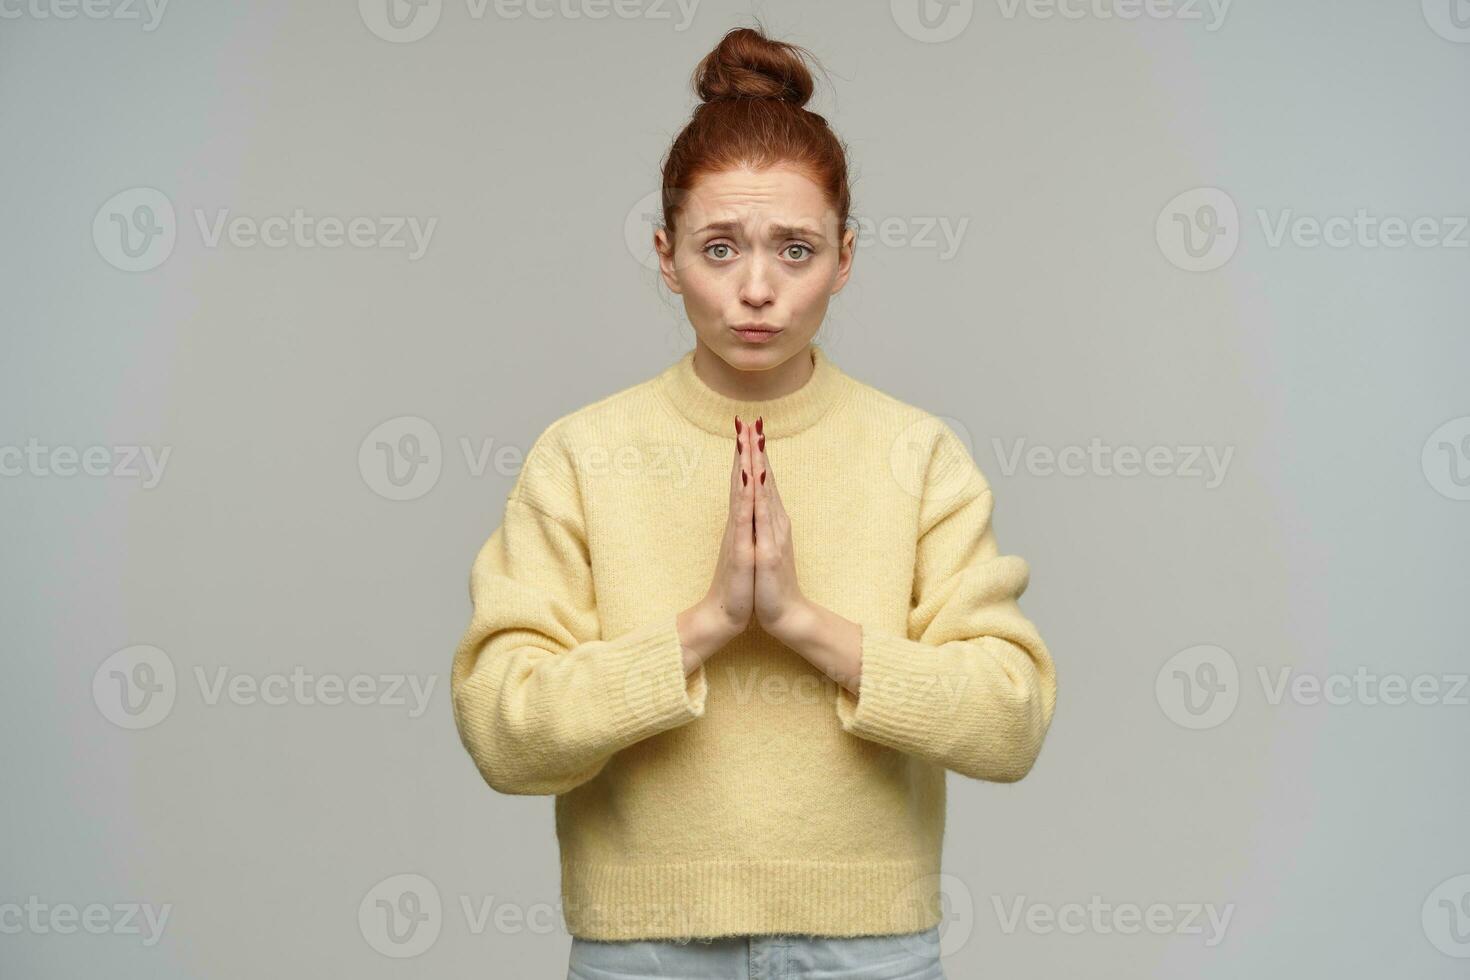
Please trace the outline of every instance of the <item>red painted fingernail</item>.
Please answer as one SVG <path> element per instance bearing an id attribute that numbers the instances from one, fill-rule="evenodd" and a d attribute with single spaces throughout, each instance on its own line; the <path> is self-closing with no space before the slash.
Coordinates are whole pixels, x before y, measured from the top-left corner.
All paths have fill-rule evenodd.
<path id="1" fill-rule="evenodd" d="M 735 428 L 738 436 L 742 431 L 742 425 L 737 415 L 735 418 Z"/>
<path id="2" fill-rule="evenodd" d="M 758 448 L 763 451 L 764 447 L 765 440 L 763 435 L 760 435 L 758 443 Z"/>
<path id="3" fill-rule="evenodd" d="M 758 417 L 756 425 L 756 430 L 758 434 L 763 433 L 763 417 Z"/>
<path id="4" fill-rule="evenodd" d="M 746 485 L 748 481 L 747 473 L 742 468 L 742 486 Z"/>
<path id="5" fill-rule="evenodd" d="M 762 471 L 760 475 L 760 482 L 763 486 L 765 480 L 766 472 Z"/>

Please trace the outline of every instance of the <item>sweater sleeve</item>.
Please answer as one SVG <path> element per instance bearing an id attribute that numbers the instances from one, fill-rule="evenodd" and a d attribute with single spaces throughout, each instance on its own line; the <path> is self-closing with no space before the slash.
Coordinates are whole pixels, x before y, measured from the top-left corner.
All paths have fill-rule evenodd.
<path id="1" fill-rule="evenodd" d="M 567 792 L 596 776 L 614 753 L 645 738 L 703 716 L 707 689 L 704 665 L 686 676 L 675 614 L 663 615 L 615 638 L 603 640 L 581 521 L 550 513 L 543 494 L 521 480 L 507 501 L 503 521 L 479 551 L 470 573 L 471 620 L 453 656 L 450 696 L 458 734 L 487 784 L 503 794 L 553 795 Z"/>
<path id="2" fill-rule="evenodd" d="M 974 779 L 1011 783 L 1026 776 L 1038 756 L 1055 708 L 1056 679 L 1053 661 L 1035 626 L 1021 613 L 1017 601 L 1029 582 L 1029 567 L 1021 557 L 1000 554 L 991 523 L 994 495 L 961 441 L 944 425 L 936 439 L 924 483 L 914 580 L 906 636 L 892 636 L 863 625 L 859 694 L 838 687 L 836 709 L 843 730 L 919 757 Z"/>

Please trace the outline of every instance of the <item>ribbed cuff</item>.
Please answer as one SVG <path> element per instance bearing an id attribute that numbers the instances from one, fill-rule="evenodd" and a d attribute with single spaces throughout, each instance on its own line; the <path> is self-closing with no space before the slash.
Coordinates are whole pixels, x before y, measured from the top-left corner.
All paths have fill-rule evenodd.
<path id="1" fill-rule="evenodd" d="M 939 696 L 948 688 L 938 671 L 933 650 L 909 640 L 882 635 L 864 627 L 862 633 L 859 695 L 854 695 L 845 687 L 839 685 L 835 705 L 843 731 L 907 751 L 912 749 L 919 733 L 932 732 L 947 723 L 943 716 L 936 717 L 936 708 L 945 706 L 944 698 Z"/>
<path id="2" fill-rule="evenodd" d="M 672 615 L 651 622 L 608 642 L 607 647 L 596 655 L 595 689 L 589 693 L 595 716 L 607 719 L 616 743 L 628 744 L 695 719 L 704 715 L 708 688 L 704 664 L 686 676 L 683 666 L 683 647 L 677 631 L 676 617 Z"/>

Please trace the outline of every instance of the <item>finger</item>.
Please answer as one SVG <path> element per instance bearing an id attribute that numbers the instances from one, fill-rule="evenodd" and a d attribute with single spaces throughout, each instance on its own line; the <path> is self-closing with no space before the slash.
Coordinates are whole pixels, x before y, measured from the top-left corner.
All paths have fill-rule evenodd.
<path id="1" fill-rule="evenodd" d="M 731 475 L 733 487 L 738 490 L 741 485 L 740 472 L 743 465 L 743 445 L 749 435 L 749 428 L 739 416 L 735 416 L 733 422 L 735 430 L 735 437 L 732 444 L 732 468 Z"/>
<path id="2" fill-rule="evenodd" d="M 754 542 L 754 508 L 756 477 L 756 451 L 754 447 L 756 436 L 754 425 L 750 420 L 743 419 L 745 426 L 745 435 L 743 447 L 742 466 L 746 476 L 742 483 L 742 491 L 743 515 L 749 541 Z"/>
<path id="3" fill-rule="evenodd" d="M 742 432 L 730 441 L 732 453 L 728 489 L 728 519 L 727 526 L 742 518 L 742 499 L 745 494 L 741 476 L 741 471 L 744 465 L 743 454 L 740 447 L 743 442 L 748 441 L 749 427 L 742 424 Z"/>
<path id="4" fill-rule="evenodd" d="M 730 480 L 731 497 L 732 507 L 740 486 L 741 452 L 740 446 L 743 439 L 742 426 L 737 416 L 735 423 L 737 429 L 735 438 L 732 443 L 732 450 Z"/>
<path id="5" fill-rule="evenodd" d="M 734 461 L 728 517 L 725 527 L 725 546 L 736 565 L 743 567 L 753 562 L 754 547 L 749 484 L 748 476 L 742 481 L 742 471 L 749 473 L 750 437 L 750 426 L 742 420 L 742 433 L 739 439 L 739 453 L 731 452 Z"/>
<path id="6" fill-rule="evenodd" d="M 754 483 L 755 490 L 754 495 L 755 523 L 757 540 L 775 540 L 771 536 L 770 481 L 764 447 L 763 420 L 758 419 L 753 434 L 752 444 Z"/>
<path id="7" fill-rule="evenodd" d="M 739 452 L 740 486 L 741 497 L 748 500 L 750 496 L 750 487 L 752 459 L 753 452 L 752 441 L 754 434 L 752 427 L 742 419 L 743 430 L 738 445 Z"/>
<path id="8" fill-rule="evenodd" d="M 753 429 L 746 419 L 738 419 L 741 431 L 736 437 L 732 453 L 731 484 L 728 526 L 733 534 L 744 544 L 749 545 L 753 540 L 751 525 L 751 497 L 750 480 Z"/>
<path id="9" fill-rule="evenodd" d="M 758 419 L 755 431 L 755 441 L 757 476 L 758 483 L 768 490 L 774 491 L 774 475 L 770 470 L 770 465 L 765 449 L 765 442 L 766 438 L 763 428 L 763 419 Z"/>
<path id="10" fill-rule="evenodd" d="M 761 485 L 767 497 L 767 505 L 770 509 L 773 521 L 783 520 L 786 514 L 772 463 L 765 450 L 765 433 L 759 429 L 756 439 L 757 453 L 756 470 L 764 473 L 764 479 Z"/>

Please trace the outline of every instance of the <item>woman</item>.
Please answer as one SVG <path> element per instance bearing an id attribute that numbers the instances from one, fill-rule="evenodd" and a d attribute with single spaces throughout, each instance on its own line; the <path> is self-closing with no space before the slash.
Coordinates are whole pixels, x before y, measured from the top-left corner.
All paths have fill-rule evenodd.
<path id="1" fill-rule="evenodd" d="M 946 771 L 1003 783 L 1021 779 L 1035 762 L 1053 714 L 1056 672 L 1046 646 L 1016 603 L 1029 581 L 1026 562 L 1000 553 L 991 527 L 992 493 L 960 439 L 935 417 L 844 373 L 813 340 L 831 298 L 847 281 L 854 252 L 844 151 L 822 117 L 803 108 L 813 89 L 801 50 L 742 28 L 728 33 L 695 72 L 702 103 L 670 151 L 663 170 L 664 226 L 654 233 L 665 283 L 683 297 L 696 345 L 659 374 L 561 417 L 539 436 L 471 573 L 472 620 L 454 656 L 451 685 L 457 730 L 484 779 L 500 793 L 554 795 L 564 913 L 573 940 L 569 976 L 583 980 L 644 977 L 942 978 L 938 947 Z"/>

